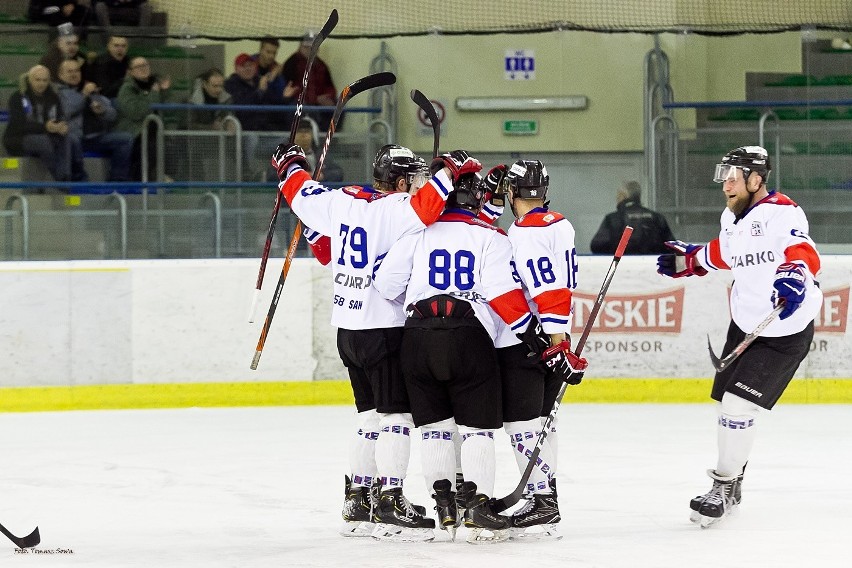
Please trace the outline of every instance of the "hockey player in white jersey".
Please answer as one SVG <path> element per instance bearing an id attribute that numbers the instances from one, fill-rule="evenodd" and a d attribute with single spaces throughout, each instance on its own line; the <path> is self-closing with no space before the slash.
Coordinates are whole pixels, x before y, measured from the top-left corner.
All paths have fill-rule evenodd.
<path id="1" fill-rule="evenodd" d="M 303 150 L 297 145 L 280 144 L 272 159 L 280 180 L 279 188 L 297 216 L 317 234 L 329 236 L 333 279 L 332 325 L 338 328 L 337 345 L 341 359 L 348 370 L 358 413 L 358 433 L 350 451 L 351 479 L 347 483 L 343 515 L 346 524 L 342 532 L 349 536 L 375 536 L 379 538 L 420 538 L 434 527 L 434 520 L 426 517 L 423 507 L 413 506 L 403 494 L 403 484 L 409 460 L 411 434 L 413 427 L 409 402 L 399 364 L 399 349 L 405 317 L 401 304 L 381 297 L 371 285 L 376 267 L 393 243 L 406 235 L 417 233 L 436 220 L 443 210 L 447 196 L 460 175 L 481 170 L 479 162 L 458 151 L 442 155 L 441 166 L 427 182 L 429 173 L 418 164 L 426 164 L 406 148 L 394 145 L 385 146 L 379 151 L 374 165 L 375 189 L 356 187 L 330 189 L 310 179 Z M 371 486 L 377 476 L 381 482 L 381 493 L 376 504 L 371 503 Z M 407 193 L 425 182 L 415 196 Z"/>
<path id="2" fill-rule="evenodd" d="M 709 271 L 730 270 L 734 277 L 730 298 L 731 321 L 722 355 L 727 355 L 778 305 L 783 303 L 782 312 L 738 358 L 715 375 L 711 397 L 719 402 L 717 427 L 718 457 L 716 468 L 707 471 L 713 482 L 711 491 L 691 500 L 691 520 L 707 527 L 724 517 L 740 503 L 743 474 L 755 439 L 755 426 L 762 411 L 772 409 L 784 391 L 809 350 L 814 332 L 814 319 L 822 304 L 822 295 L 815 277 L 820 272 L 820 257 L 811 238 L 807 218 L 801 208 L 786 195 L 766 189 L 771 167 L 766 149 L 758 146 L 744 146 L 728 152 L 716 167 L 714 181 L 721 184 L 727 207 L 721 217 L 720 237 L 703 246 L 674 241 L 666 243 L 675 253 L 658 257 L 658 273 L 672 277 L 705 276 Z"/>
<path id="3" fill-rule="evenodd" d="M 491 314 L 496 314 L 518 332 L 527 328 L 533 318 L 511 270 L 511 248 L 505 233 L 476 218 L 485 194 L 478 175 L 468 174 L 460 179 L 448 200 L 447 209 L 437 222 L 421 233 L 403 238 L 391 248 L 377 273 L 373 284 L 385 298 L 396 298 L 404 294 L 407 316 L 401 352 L 403 372 L 411 401 L 414 422 L 422 431 L 422 469 L 429 490 L 433 492 L 441 525 L 453 533 L 457 520 L 456 498 L 465 511 L 465 526 L 471 528 L 468 542 L 495 542 L 508 538 L 509 519 L 493 510 L 490 498 L 493 494 L 495 470 L 494 431 L 503 423 L 499 368 L 493 343 L 497 328 Z M 465 479 L 454 496 L 451 480 L 455 477 L 455 454 L 452 438 L 456 425 L 462 437 L 461 464 Z"/>
<path id="4" fill-rule="evenodd" d="M 562 215 L 549 209 L 546 201 L 549 179 L 545 166 L 538 160 L 519 160 L 510 166 L 498 165 L 490 170 L 484 180 L 491 196 L 481 215 L 490 218 L 501 215 L 507 197 L 516 220 L 509 229 L 508 236 L 513 248 L 513 261 L 516 277 L 522 284 L 529 305 L 542 324 L 539 330 L 527 330 L 523 344 L 514 334 L 501 330 L 495 343 L 501 367 L 503 391 L 504 427 L 511 441 L 519 470 L 523 473 L 544 419 L 550 413 L 563 381 L 579 385 L 587 364 L 585 359 L 575 357 L 570 349 L 570 318 L 572 311 L 572 291 L 577 285 L 577 268 L 573 225 Z M 556 492 L 557 452 L 557 429 L 555 420 L 544 441 L 537 466 L 533 469 L 527 484 L 525 503 L 512 515 L 512 532 L 515 538 L 547 539 L 560 538 L 555 525 L 561 520 Z M 528 345 L 537 346 L 532 358 Z"/>

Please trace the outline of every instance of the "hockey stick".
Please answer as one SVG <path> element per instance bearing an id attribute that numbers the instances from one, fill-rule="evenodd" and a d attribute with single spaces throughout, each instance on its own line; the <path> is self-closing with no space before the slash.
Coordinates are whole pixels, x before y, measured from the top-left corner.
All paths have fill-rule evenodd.
<path id="1" fill-rule="evenodd" d="M 312 177 L 315 181 L 319 176 L 326 158 L 332 137 L 345 105 L 352 97 L 367 90 L 383 86 L 394 84 L 396 80 L 395 74 L 388 72 L 383 72 L 364 77 L 347 86 L 342 90 L 329 125 L 323 148 L 317 161 Z M 284 264 L 263 327 L 250 368 L 256 370 L 277 305 L 301 235 L 302 229 L 302 222 L 298 219 L 286 255 Z"/>
<path id="2" fill-rule="evenodd" d="M 433 132 L 433 158 L 437 157 L 438 153 L 440 134 L 440 124 L 433 103 L 420 91 L 415 89 L 410 92 L 411 98 L 426 115 L 429 119 Z"/>
<path id="3" fill-rule="evenodd" d="M 303 105 L 306 94 L 310 71 L 315 60 L 321 43 L 327 38 L 338 22 L 338 13 L 334 8 L 324 26 L 314 38 L 307 61 L 302 82 L 302 88 L 297 100 L 296 108 L 288 142 L 293 145 L 303 111 Z M 274 205 L 261 258 L 261 262 L 249 314 L 249 323 L 253 322 L 261 288 L 263 283 L 278 214 L 282 198 L 281 192 L 277 191 Z"/>
<path id="4" fill-rule="evenodd" d="M 536 464 L 544 441 L 555 418 L 568 384 L 567 382 L 563 381 L 553 406 L 543 425 L 524 472 L 514 491 L 505 497 L 495 500 L 494 510 L 503 511 L 515 505 L 521 498 L 532 471 Z M 579 340 L 574 351 L 575 355 L 580 356 L 602 305 L 609 286 L 613 278 L 618 264 L 625 251 L 628 241 L 634 229 L 628 225 L 624 230 L 614 255 L 613 259 Z"/>
<path id="5" fill-rule="evenodd" d="M 14 535 L 1 524 L 0 525 L 0 532 L 12 541 L 17 547 L 21 549 L 34 547 L 40 543 L 40 535 L 38 527 L 37 527 L 28 535 L 24 537 L 18 537 Z"/>
<path id="6" fill-rule="evenodd" d="M 783 302 L 780 302 L 767 316 L 763 321 L 758 324 L 754 330 L 750 333 L 726 356 L 720 360 L 713 351 L 709 336 L 707 336 L 709 354 L 714 367 L 718 371 L 722 371 L 726 368 L 744 352 L 747 348 L 760 334 L 770 323 L 772 323 L 784 308 Z"/>

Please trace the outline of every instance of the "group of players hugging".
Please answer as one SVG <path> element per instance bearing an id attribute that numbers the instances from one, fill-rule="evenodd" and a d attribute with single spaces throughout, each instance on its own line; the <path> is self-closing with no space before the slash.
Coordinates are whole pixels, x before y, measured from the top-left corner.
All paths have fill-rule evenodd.
<path id="1" fill-rule="evenodd" d="M 563 384 L 579 384 L 588 362 L 571 351 L 570 324 L 578 271 L 574 227 L 565 216 L 548 208 L 549 175 L 541 160 L 523 160 L 493 167 L 483 176 L 481 163 L 462 149 L 443 154 L 428 163 L 404 146 L 386 145 L 374 157 L 372 187 L 327 188 L 311 178 L 305 154 L 299 145 L 281 144 L 272 158 L 283 196 L 306 227 L 305 234 L 317 259 L 333 271 L 332 325 L 336 327 L 338 352 L 349 374 L 357 411 L 357 428 L 350 445 L 350 474 L 346 477 L 342 535 L 396 541 L 434 540 L 436 524 L 454 539 L 457 527 L 466 526 L 468 543 L 560 538 L 556 480 L 558 437 L 555 420 L 543 441 L 519 508 L 505 515 L 495 499 L 495 431 L 504 427 L 522 473 Z M 766 189 L 770 163 L 763 147 L 742 147 L 728 153 L 715 171 L 727 201 L 719 238 L 704 246 L 671 241 L 672 254 L 659 256 L 658 273 L 672 277 L 703 275 L 709 270 L 731 269 L 736 279 L 731 297 L 732 318 L 724 353 L 729 353 L 774 305 L 785 305 L 779 317 L 732 365 L 716 375 L 712 395 L 719 403 L 719 458 L 710 492 L 691 500 L 692 519 L 706 527 L 722 518 L 740 502 L 742 479 L 759 411 L 772 409 L 807 351 L 821 294 L 814 279 L 820 264 L 803 212 L 787 196 Z M 436 515 L 409 501 L 403 491 L 415 427 L 421 437 L 421 467 Z M 507 203 L 515 219 L 506 233 L 495 225 Z M 758 266 L 736 262 L 743 254 L 770 250 Z"/>

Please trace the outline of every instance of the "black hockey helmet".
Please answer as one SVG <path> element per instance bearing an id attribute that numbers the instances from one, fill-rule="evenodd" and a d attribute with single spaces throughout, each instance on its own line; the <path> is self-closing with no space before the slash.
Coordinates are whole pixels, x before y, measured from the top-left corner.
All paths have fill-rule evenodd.
<path id="1" fill-rule="evenodd" d="M 478 213 L 480 210 L 486 198 L 486 190 L 481 177 L 478 173 L 468 173 L 461 176 L 455 184 L 447 199 L 447 207 L 450 208 L 456 207 L 466 209 Z"/>
<path id="2" fill-rule="evenodd" d="M 535 160 L 518 160 L 509 167 L 505 177 L 505 183 L 513 198 L 532 199 L 545 199 L 549 185 L 549 178 L 546 168 L 541 161 Z"/>
<path id="3" fill-rule="evenodd" d="M 757 172 L 762 178 L 765 184 L 771 170 L 770 160 L 767 152 L 763 147 L 757 146 L 743 146 L 730 151 L 722 158 L 721 163 L 717 164 L 714 176 L 714 181 L 718 183 L 722 183 L 731 178 L 734 169 L 739 168 L 743 170 L 744 178 L 747 180 L 751 172 Z"/>
<path id="4" fill-rule="evenodd" d="M 373 176 L 374 182 L 386 184 L 393 187 L 400 177 L 404 177 L 408 186 L 408 190 L 419 188 L 429 178 L 429 169 L 424 159 L 413 153 L 410 149 L 398 145 L 390 144 L 382 147 L 377 154 L 373 163 Z"/>

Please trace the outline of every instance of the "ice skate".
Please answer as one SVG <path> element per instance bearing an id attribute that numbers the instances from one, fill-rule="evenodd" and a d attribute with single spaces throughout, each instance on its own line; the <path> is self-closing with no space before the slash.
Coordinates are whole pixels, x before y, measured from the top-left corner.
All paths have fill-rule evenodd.
<path id="1" fill-rule="evenodd" d="M 690 521 L 700 524 L 701 528 L 706 528 L 718 522 L 733 512 L 741 501 L 741 487 L 743 475 L 728 477 L 720 476 L 713 470 L 707 470 L 708 475 L 713 479 L 713 485 L 708 493 L 693 498 L 690 503 L 691 512 Z"/>
<path id="2" fill-rule="evenodd" d="M 484 494 L 478 494 L 476 484 L 472 482 L 464 482 L 458 492 L 458 496 L 464 504 L 466 509 L 464 523 L 471 530 L 467 538 L 467 542 L 474 544 L 493 543 L 507 540 L 510 535 L 510 518 L 495 511 L 493 507 L 493 500 Z"/>
<path id="3" fill-rule="evenodd" d="M 451 482 L 445 478 L 434 482 L 434 492 L 433 497 L 436 503 L 435 509 L 437 513 L 439 527 L 448 532 L 452 540 L 455 540 L 456 531 L 461 524 L 462 517 L 459 513 L 456 500 L 456 493 L 451 490 L 452 486 Z"/>
<path id="4" fill-rule="evenodd" d="M 345 476 L 345 497 L 342 514 L 344 523 L 339 532 L 344 537 L 370 537 L 375 527 L 373 517 L 374 499 L 370 488 L 364 486 L 352 487 L 350 478 Z"/>
<path id="5" fill-rule="evenodd" d="M 376 509 L 374 518 L 376 525 L 372 533 L 373 539 L 403 542 L 422 542 L 434 540 L 435 520 L 425 516 L 425 509 L 412 505 L 408 499 L 403 495 L 401 486 L 382 492 Z"/>
<path id="6" fill-rule="evenodd" d="M 528 495 L 525 504 L 511 516 L 511 538 L 521 540 L 557 540 L 563 538 L 556 528 L 561 519 L 556 494 L 551 494 L 538 494 Z"/>

